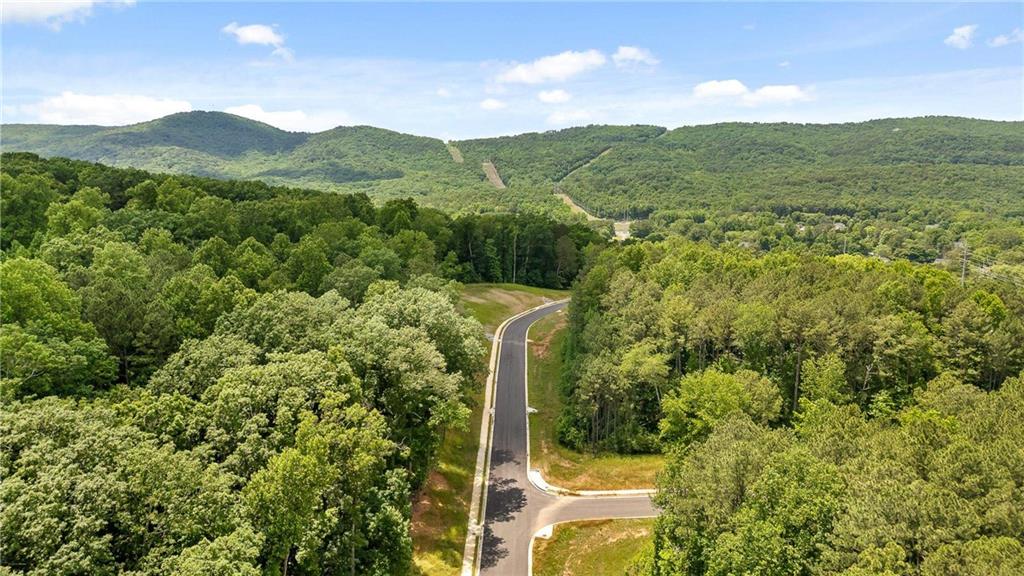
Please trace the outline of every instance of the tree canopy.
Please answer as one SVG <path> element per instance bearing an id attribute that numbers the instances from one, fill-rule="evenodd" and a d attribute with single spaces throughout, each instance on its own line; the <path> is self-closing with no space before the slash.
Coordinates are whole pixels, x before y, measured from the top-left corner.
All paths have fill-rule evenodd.
<path id="1" fill-rule="evenodd" d="M 571 284 L 588 249 L 604 239 L 590 228 L 529 214 L 452 217 L 409 200 L 394 200 L 375 207 L 365 195 L 340 195 L 254 183 L 157 174 L 26 154 L 3 155 L 4 218 L 0 279 L 4 292 L 0 307 L 4 452 L 0 458 L 0 561 L 6 574 L 403 574 L 411 571 L 410 500 L 433 466 L 445 431 L 468 425 L 471 401 L 484 366 L 483 329 L 457 306 L 458 281 L 512 281 L 560 288 Z"/>

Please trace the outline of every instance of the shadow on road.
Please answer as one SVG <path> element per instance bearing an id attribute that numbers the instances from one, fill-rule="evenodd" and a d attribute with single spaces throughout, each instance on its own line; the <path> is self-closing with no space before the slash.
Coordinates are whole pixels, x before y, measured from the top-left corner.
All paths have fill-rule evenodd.
<path id="1" fill-rule="evenodd" d="M 490 527 L 485 527 L 483 542 L 483 547 L 481 557 L 481 568 L 491 568 L 497 565 L 500 560 L 508 556 L 509 552 L 507 548 L 503 547 L 504 539 L 494 535 Z"/>
<path id="2" fill-rule="evenodd" d="M 486 516 L 490 522 L 507 522 L 512 520 L 516 514 L 525 508 L 527 501 L 525 492 L 514 479 L 493 478 L 488 489 Z"/>
<path id="3" fill-rule="evenodd" d="M 515 453 L 510 450 L 492 450 L 491 464 L 490 466 L 492 471 L 505 464 L 510 463 L 519 464 L 519 461 L 515 457 Z"/>

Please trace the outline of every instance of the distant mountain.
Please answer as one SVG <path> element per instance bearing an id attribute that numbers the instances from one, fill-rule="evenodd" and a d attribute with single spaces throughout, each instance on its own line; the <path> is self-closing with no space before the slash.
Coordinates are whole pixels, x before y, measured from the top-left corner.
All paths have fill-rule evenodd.
<path id="1" fill-rule="evenodd" d="M 551 193 L 556 186 L 593 211 L 605 215 L 645 215 L 657 210 L 743 204 L 769 210 L 774 204 L 785 210 L 824 207 L 823 195 L 843 196 L 843 210 L 855 210 L 858 203 L 872 207 L 893 196 L 937 192 L 967 203 L 992 188 L 1012 198 L 1024 167 L 1024 123 L 941 117 L 884 120 L 828 125 L 726 123 L 669 130 L 655 126 L 589 126 L 548 132 L 450 142 L 366 126 L 340 127 L 317 133 L 292 133 L 263 123 L 220 112 L 187 112 L 125 127 L 29 125 L 15 124 L 2 126 L 2 150 L 60 156 L 157 171 L 227 178 L 242 178 L 335 191 L 360 191 L 378 199 L 413 196 L 423 203 L 455 211 L 477 211 L 519 209 L 560 210 L 562 205 Z M 491 162 L 508 188 L 498 189 L 487 182 L 481 164 Z"/>
<path id="2" fill-rule="evenodd" d="M 317 174 L 319 178 L 333 184 L 370 179 L 402 177 L 402 167 L 422 165 L 422 157 L 429 148 L 435 147 L 438 157 L 447 156 L 443 143 L 438 140 L 406 135 L 369 127 L 341 127 L 315 134 L 284 131 L 264 123 L 225 113 L 197 111 L 173 114 L 156 120 L 122 127 L 25 125 L 14 124 L 3 127 L 3 148 L 7 151 L 30 151 L 45 155 L 58 155 L 121 166 L 226 177 L 257 177 L 279 171 L 283 174 Z"/>
<path id="3" fill-rule="evenodd" d="M 656 127 L 618 127 L 598 126 L 507 138 L 468 140 L 466 162 L 456 162 L 446 143 L 438 139 L 405 134 L 367 126 L 340 127 L 317 133 L 290 133 L 269 125 L 226 113 L 197 111 L 173 114 L 153 121 L 121 127 L 8 124 L 2 129 L 2 151 L 25 151 L 47 156 L 61 156 L 159 172 L 184 173 L 223 178 L 259 179 L 274 184 L 295 185 L 335 191 L 363 191 L 377 198 L 413 196 L 426 204 L 455 210 L 486 211 L 535 206 L 545 211 L 557 209 L 562 205 L 550 196 L 550 183 L 614 143 L 640 141 L 665 131 Z M 517 183 L 515 191 L 499 191 L 486 182 L 481 163 L 491 159 Z"/>
<path id="4" fill-rule="evenodd" d="M 924 117 L 839 124 L 731 123 L 677 128 L 656 139 L 618 145 L 559 183 L 562 190 L 596 215 L 643 217 L 659 210 L 771 211 L 782 215 L 795 211 L 853 214 L 903 211 L 903 201 L 920 210 L 927 206 L 983 211 L 1018 217 L 1024 213 L 1024 122 L 1002 122 L 950 117 Z"/>

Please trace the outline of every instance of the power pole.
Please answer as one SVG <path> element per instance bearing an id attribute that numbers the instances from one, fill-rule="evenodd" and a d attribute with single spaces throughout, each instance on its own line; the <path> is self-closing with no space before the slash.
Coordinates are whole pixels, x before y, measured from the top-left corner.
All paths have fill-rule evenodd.
<path id="1" fill-rule="evenodd" d="M 964 287 L 966 274 L 968 258 L 968 246 L 966 242 L 964 242 L 963 245 L 962 268 L 961 272 L 960 285 Z"/>

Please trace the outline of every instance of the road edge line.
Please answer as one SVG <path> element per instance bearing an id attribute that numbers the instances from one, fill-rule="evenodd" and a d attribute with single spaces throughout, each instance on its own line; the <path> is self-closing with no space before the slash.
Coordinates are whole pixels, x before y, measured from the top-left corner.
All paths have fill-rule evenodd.
<path id="1" fill-rule="evenodd" d="M 602 490 L 571 490 L 553 485 L 544 480 L 542 473 L 539 469 L 530 467 L 531 457 L 530 434 L 530 421 L 528 412 L 526 430 L 526 455 L 527 477 L 532 486 L 540 491 L 553 496 L 567 496 L 597 498 L 622 497 L 631 497 L 656 494 L 656 489 L 652 488 L 638 489 Z M 526 334 L 526 340 L 524 344 L 524 395 L 526 402 L 527 410 L 529 410 L 529 385 L 530 331 L 541 318 L 539 318 L 527 327 Z M 550 304 L 556 304 L 569 301 L 571 299 L 564 299 Z"/>
<path id="2" fill-rule="evenodd" d="M 486 487 L 490 449 L 493 433 L 493 418 L 491 413 L 495 399 L 494 389 L 496 385 L 502 337 L 505 330 L 511 322 L 545 307 L 568 301 L 568 299 L 547 302 L 506 318 L 494 332 L 488 376 L 485 385 L 485 393 L 481 424 L 480 438 L 470 506 L 467 521 L 467 534 L 463 557 L 462 576 L 473 576 L 479 572 L 483 531 L 483 519 L 481 515 L 485 513 L 486 499 Z M 529 447 L 527 437 L 527 452 Z M 474 532 L 476 525 L 478 530 Z"/>
<path id="3" fill-rule="evenodd" d="M 640 519 L 657 518 L 657 515 L 651 516 L 645 515 L 641 516 L 610 517 L 602 518 L 588 518 L 584 520 L 571 520 L 561 521 L 546 525 L 540 528 L 531 536 L 528 553 L 528 576 L 533 576 L 533 549 L 535 541 L 540 533 L 548 529 L 551 529 L 551 535 L 543 539 L 549 539 L 554 537 L 554 530 L 556 526 L 563 524 L 569 524 L 579 522 L 584 522 L 608 520 L 633 520 Z"/>

